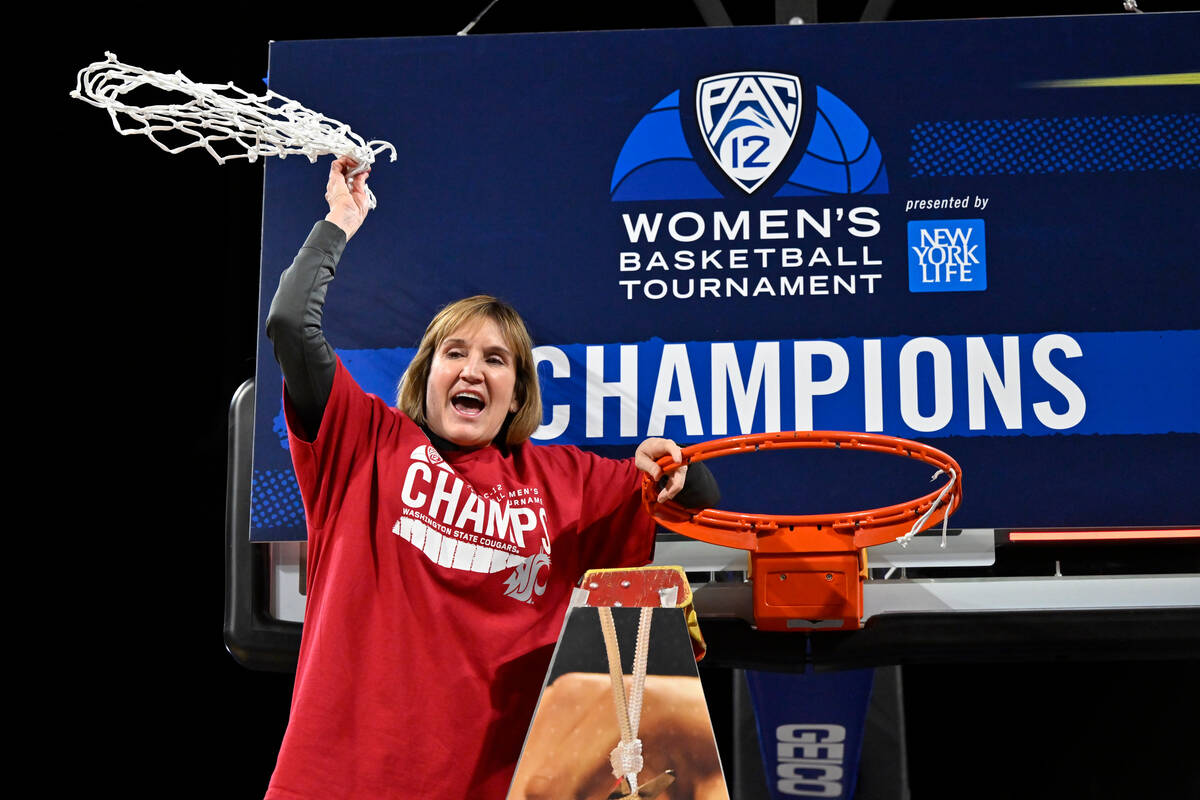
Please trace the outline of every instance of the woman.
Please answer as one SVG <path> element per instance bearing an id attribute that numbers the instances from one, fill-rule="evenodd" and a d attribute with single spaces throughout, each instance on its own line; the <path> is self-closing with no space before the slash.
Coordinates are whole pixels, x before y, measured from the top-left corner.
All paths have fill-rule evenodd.
<path id="1" fill-rule="evenodd" d="M 527 440 L 541 420 L 540 395 L 529 337 L 517 312 L 491 297 L 470 298 L 450 305 L 433 319 L 401 384 L 397 409 L 360 390 L 324 338 L 320 326 L 324 297 L 343 249 L 367 216 L 365 173 L 346 182 L 355 162 L 341 157 L 331 167 L 326 195 L 330 213 L 315 227 L 282 279 L 266 322 L 284 377 L 289 443 L 308 522 L 307 605 L 290 720 L 267 796 L 270 800 L 409 797 L 504 798 L 573 586 L 586 569 L 645 564 L 652 556 L 654 524 L 639 503 L 640 470 L 660 479 L 659 457 L 682 458 L 676 443 L 655 437 L 640 443 L 632 460 L 615 462 L 568 446 L 534 446 Z M 712 505 L 717 497 L 711 475 L 699 465 L 676 472 L 661 488 L 660 500 L 677 496 L 687 483 L 688 504 Z"/>

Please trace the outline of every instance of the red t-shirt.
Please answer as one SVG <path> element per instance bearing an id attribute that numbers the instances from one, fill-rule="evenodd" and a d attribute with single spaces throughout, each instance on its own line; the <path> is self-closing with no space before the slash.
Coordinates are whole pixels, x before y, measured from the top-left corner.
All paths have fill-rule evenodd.
<path id="1" fill-rule="evenodd" d="M 506 455 L 496 447 L 439 453 L 409 417 L 359 388 L 340 361 L 317 439 L 310 443 L 288 436 L 308 523 L 307 605 L 290 719 L 267 795 L 267 800 L 416 797 L 499 799 L 505 797 L 574 584 L 586 569 L 646 564 L 652 556 L 654 525 L 638 500 L 639 473 L 631 462 L 602 458 L 570 446 L 521 444 Z"/>

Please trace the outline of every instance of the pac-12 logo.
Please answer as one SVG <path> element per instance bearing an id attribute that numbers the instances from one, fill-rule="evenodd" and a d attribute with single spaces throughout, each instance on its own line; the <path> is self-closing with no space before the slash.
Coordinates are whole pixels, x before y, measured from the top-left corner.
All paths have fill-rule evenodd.
<path id="1" fill-rule="evenodd" d="M 887 174 L 878 143 L 858 114 L 836 95 L 818 84 L 808 88 L 797 75 L 762 71 L 740 71 L 698 78 L 692 103 L 681 102 L 681 90 L 670 92 L 639 119 L 621 147 L 610 181 L 610 198 L 615 201 L 706 199 L 744 196 L 768 187 L 773 197 L 866 195 L 889 193 Z"/>
<path id="2" fill-rule="evenodd" d="M 698 82 L 696 92 L 697 117 L 706 145 L 718 165 L 739 186 L 751 194 L 773 174 L 789 151 L 795 138 L 801 110 L 801 84 L 796 76 L 776 73 L 738 72 L 708 77 Z"/>

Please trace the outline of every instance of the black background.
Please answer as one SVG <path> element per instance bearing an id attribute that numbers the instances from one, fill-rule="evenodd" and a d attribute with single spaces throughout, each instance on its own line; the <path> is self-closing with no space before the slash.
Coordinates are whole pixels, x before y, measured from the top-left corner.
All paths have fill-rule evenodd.
<path id="1" fill-rule="evenodd" d="M 257 336 L 262 164 L 217 164 L 199 151 L 169 156 L 139 136 L 120 137 L 104 112 L 68 98 L 77 70 L 113 51 L 126 64 L 260 90 L 271 40 L 454 34 L 487 4 L 455 1 L 420 7 L 400 4 L 315 11 L 282 6 L 99 8 L 84 14 L 64 12 L 52 32 L 14 29 L 9 40 L 34 45 L 38 60 L 9 74 L 14 84 L 33 71 L 34 105 L 11 107 L 8 185 L 18 242 L 9 268 L 17 359 L 33 378 L 10 384 L 32 394 L 32 416 L 13 406 L 21 457 L 17 462 L 21 505 L 37 504 L 32 530 L 20 530 L 23 554 L 10 568 L 36 583 L 18 597 L 34 627 L 14 654 L 38 689 L 16 700 L 33 704 L 28 745 L 58 755 L 39 772 L 45 794 L 56 795 L 65 781 L 129 796 L 181 794 L 253 799 L 263 796 L 287 718 L 292 676 L 246 670 L 231 659 L 222 641 L 226 433 L 228 405 L 236 388 L 253 374 Z M 1200 794 L 1192 752 L 1199 711 L 1195 662 L 1140 662 L 1129 652 L 1106 662 L 924 666 L 905 669 L 913 797 L 965 796 L 1182 797 Z M 538 4 L 501 0 L 472 31 L 477 34 L 582 29 L 701 26 L 704 21 L 689 0 Z M 965 3 L 973 16 L 1122 13 L 1119 0 L 1085 3 Z M 734 24 L 772 24 L 772 2 L 736 3 Z M 896 2 L 893 19 L 941 17 L 941 3 Z M 819 21 L 856 20 L 864 3 L 825 3 Z M 1147 11 L 1187 9 L 1195 4 L 1146 2 Z M 709 672 L 705 683 L 720 687 L 728 674 Z M 724 724 L 721 698 L 713 704 L 718 729 Z M 31 89 L 20 86 L 14 105 Z"/>

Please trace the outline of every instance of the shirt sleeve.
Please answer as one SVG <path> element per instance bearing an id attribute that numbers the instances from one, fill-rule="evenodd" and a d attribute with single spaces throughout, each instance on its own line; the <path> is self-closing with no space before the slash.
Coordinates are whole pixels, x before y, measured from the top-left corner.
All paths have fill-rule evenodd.
<path id="1" fill-rule="evenodd" d="M 316 223 L 291 265 L 282 275 L 266 321 L 266 330 L 284 378 L 286 398 L 291 402 L 294 421 L 293 432 L 310 441 L 316 438 L 334 380 L 336 355 L 325 338 L 322 326 L 323 309 L 328 285 L 334 278 L 338 262 L 346 245 L 346 234 L 338 226 L 323 220 Z"/>
<path id="2" fill-rule="evenodd" d="M 578 450 L 581 459 L 583 500 L 580 521 L 581 569 L 643 566 L 653 559 L 656 524 L 643 507 L 640 494 L 642 472 L 634 465 L 634 459 L 612 460 Z"/>
<path id="3" fill-rule="evenodd" d="M 290 393 L 285 393 L 284 408 L 289 438 L 289 447 L 310 530 L 310 539 L 324 528 L 333 513 L 343 505 L 351 477 L 359 465 L 373 458 L 378 438 L 386 433 L 390 426 L 403 424 L 402 416 L 387 407 L 380 399 L 363 391 L 354 380 L 340 360 L 335 356 L 335 371 L 318 434 L 309 440 L 296 431 L 297 409 Z"/>

